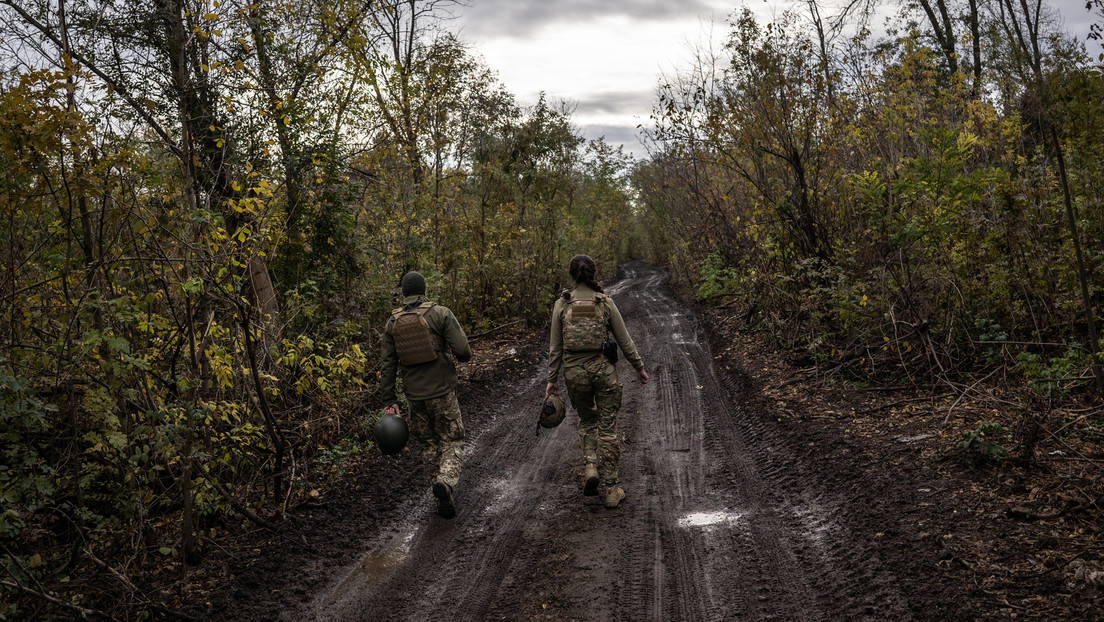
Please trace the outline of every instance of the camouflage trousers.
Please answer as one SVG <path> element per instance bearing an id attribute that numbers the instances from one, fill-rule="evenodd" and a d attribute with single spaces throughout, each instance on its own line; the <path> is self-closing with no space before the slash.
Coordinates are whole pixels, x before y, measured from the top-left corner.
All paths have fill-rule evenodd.
<path id="1" fill-rule="evenodd" d="M 620 449 L 615 428 L 617 413 L 621 405 L 622 389 L 615 366 L 602 356 L 580 365 L 565 369 L 565 383 L 570 401 L 579 414 L 579 430 L 584 458 L 588 463 L 595 463 L 604 484 L 612 485 L 617 483 L 620 457 Z"/>
<path id="2" fill-rule="evenodd" d="M 455 390 L 444 396 L 425 400 L 411 400 L 410 429 L 412 434 L 421 441 L 423 448 L 423 460 L 425 471 L 431 484 L 440 480 L 455 490 L 461 469 L 464 440 L 464 428 Z"/>

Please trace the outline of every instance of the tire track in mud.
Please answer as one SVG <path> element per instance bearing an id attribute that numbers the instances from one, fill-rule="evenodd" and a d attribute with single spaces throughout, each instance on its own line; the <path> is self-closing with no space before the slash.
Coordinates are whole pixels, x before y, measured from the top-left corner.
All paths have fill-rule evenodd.
<path id="1" fill-rule="evenodd" d="M 653 450 L 623 461 L 627 487 L 637 478 L 673 483 L 649 488 L 649 503 L 656 510 L 642 519 L 645 524 L 629 526 L 627 533 L 647 528 L 653 531 L 660 552 L 651 558 L 663 560 L 662 579 L 654 582 L 662 592 L 663 608 L 647 611 L 647 619 L 731 619 L 735 617 L 758 619 L 813 619 L 816 600 L 792 555 L 792 532 L 760 503 L 765 485 L 749 457 L 752 453 L 736 436 L 716 434 L 732 424 L 712 367 L 712 359 L 698 329 L 684 308 L 677 304 L 664 287 L 662 273 L 653 270 L 618 299 L 635 331 L 644 359 L 659 368 L 661 381 L 652 391 L 644 391 L 643 402 L 658 402 L 659 423 L 640 417 L 623 421 L 627 436 L 644 442 Z M 620 612 L 640 612 L 639 597 L 631 592 L 619 605 Z M 630 546 L 623 564 L 635 565 L 643 552 Z"/>
<path id="2" fill-rule="evenodd" d="M 410 512 L 381 534 L 364 534 L 365 555 L 357 565 L 339 572 L 331 588 L 318 595 L 308 612 L 285 618 L 329 620 L 524 619 L 537 612 L 546 619 L 621 620 L 811 620 L 912 619 L 891 569 L 885 567 L 873 546 L 847 528 L 848 519 L 864 510 L 825 491 L 815 465 L 802 462 L 791 441 L 764 423 L 732 380 L 717 377 L 710 348 L 692 313 L 674 300 L 661 270 L 633 263 L 608 291 L 615 297 L 654 381 L 639 388 L 627 363 L 618 363 L 625 390 L 618 426 L 622 439 L 621 482 L 628 495 L 621 509 L 604 510 L 600 497 L 583 498 L 578 477 L 577 416 L 572 412 L 563 426 L 534 438 L 535 413 L 543 388 L 544 367 L 539 364 L 531 376 L 509 380 L 503 395 L 480 400 L 460 396 L 469 438 L 457 496 L 458 516 L 451 522 L 436 518 L 428 491 L 409 502 Z"/>
<path id="3" fill-rule="evenodd" d="M 535 438 L 537 404 L 542 391 L 541 377 L 535 376 L 512 383 L 505 400 L 496 404 L 462 403 L 465 421 L 482 421 L 475 429 L 469 425 L 464 467 L 456 493 L 458 516 L 449 522 L 434 515 L 432 497 L 425 491 L 416 510 L 402 520 L 407 523 L 409 546 L 398 554 L 376 583 L 349 584 L 348 577 L 357 575 L 355 567 L 335 589 L 316 600 L 312 612 L 316 619 L 421 620 L 440 616 L 444 610 L 455 620 L 483 620 L 524 593 L 524 571 L 533 564 L 534 544 L 542 541 L 542 521 L 534 517 L 546 509 L 538 500 L 570 483 L 565 476 L 557 482 L 556 467 L 567 448 L 566 438 L 545 433 Z M 370 545 L 366 558 L 377 558 L 388 543 Z"/>

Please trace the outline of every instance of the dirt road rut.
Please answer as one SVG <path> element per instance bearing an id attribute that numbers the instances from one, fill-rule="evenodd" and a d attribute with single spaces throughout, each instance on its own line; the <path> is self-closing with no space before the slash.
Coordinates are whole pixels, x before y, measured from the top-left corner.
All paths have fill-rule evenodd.
<path id="1" fill-rule="evenodd" d="M 628 496 L 620 509 L 605 510 L 599 497 L 582 496 L 576 418 L 572 410 L 564 425 L 535 437 L 535 411 L 544 386 L 544 368 L 506 382 L 506 392 L 461 403 L 469 426 L 464 469 L 457 492 L 458 516 L 449 522 L 434 515 L 428 491 L 411 497 L 399 518 L 385 530 L 364 534 L 364 555 L 315 598 L 306 615 L 321 620 L 624 620 L 913 620 L 897 565 L 880 558 L 876 537 L 851 530 L 866 509 L 835 486 L 825 486 L 823 467 L 793 451 L 794 442 L 756 413 L 739 386 L 715 371 L 713 354 L 693 313 L 675 300 L 660 269 L 633 263 L 609 290 L 620 307 L 654 382 L 640 388 L 627 362 L 618 363 L 625 395 L 618 426 L 623 439 L 621 479 Z"/>

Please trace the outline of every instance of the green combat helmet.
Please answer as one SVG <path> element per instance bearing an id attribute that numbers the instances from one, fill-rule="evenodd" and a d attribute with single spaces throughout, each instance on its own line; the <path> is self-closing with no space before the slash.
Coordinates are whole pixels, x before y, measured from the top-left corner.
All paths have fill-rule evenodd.
<path id="1" fill-rule="evenodd" d="M 374 427 L 373 438 L 383 455 L 392 455 L 401 451 L 407 442 L 409 434 L 408 425 L 405 419 L 396 415 L 385 413 L 379 417 Z"/>
<path id="2" fill-rule="evenodd" d="M 563 401 L 557 394 L 552 394 L 545 398 L 541 408 L 539 422 L 539 426 L 547 429 L 557 427 L 565 419 L 565 406 Z"/>

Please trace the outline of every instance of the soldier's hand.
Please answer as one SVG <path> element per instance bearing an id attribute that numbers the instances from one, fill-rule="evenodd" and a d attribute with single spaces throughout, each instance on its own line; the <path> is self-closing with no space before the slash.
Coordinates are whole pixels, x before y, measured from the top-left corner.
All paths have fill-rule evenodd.
<path id="1" fill-rule="evenodd" d="M 398 403 L 395 403 L 386 407 L 384 410 L 385 413 L 395 415 L 401 416 L 401 412 Z"/>
<path id="2" fill-rule="evenodd" d="M 649 377 L 645 370 L 639 370 L 637 374 L 638 383 L 641 385 L 645 385 L 649 382 Z"/>
<path id="3" fill-rule="evenodd" d="M 549 383 L 547 384 L 545 396 L 547 397 L 553 394 L 557 394 L 557 396 L 559 392 L 558 383 Z"/>

